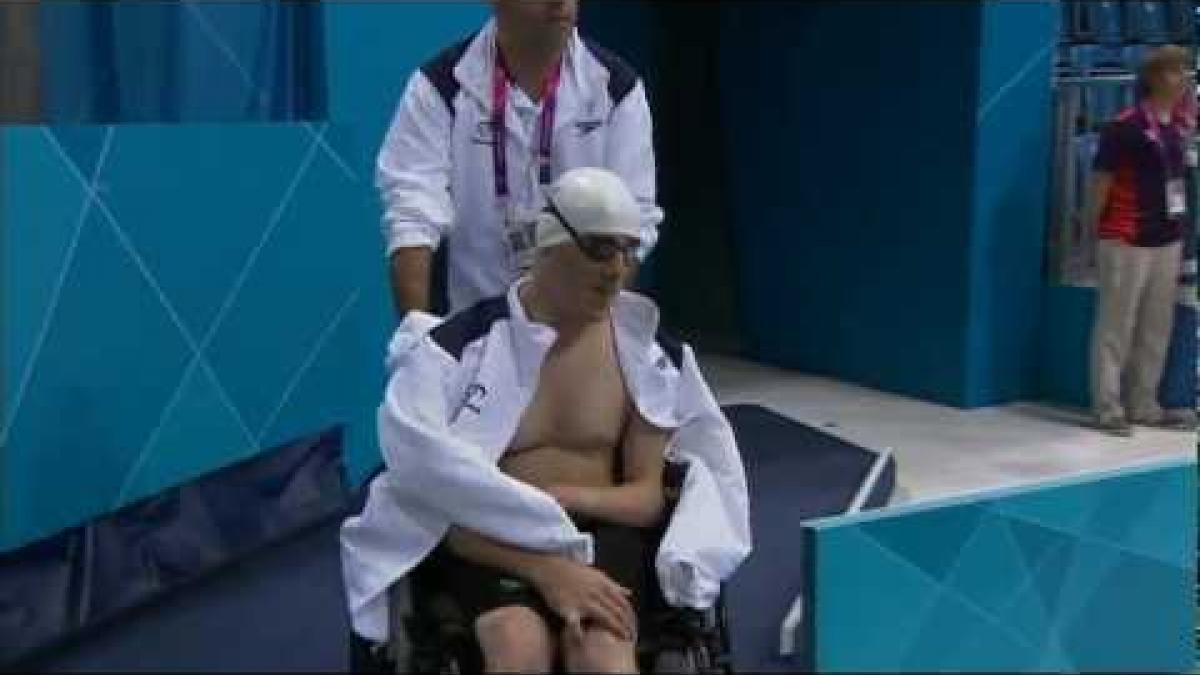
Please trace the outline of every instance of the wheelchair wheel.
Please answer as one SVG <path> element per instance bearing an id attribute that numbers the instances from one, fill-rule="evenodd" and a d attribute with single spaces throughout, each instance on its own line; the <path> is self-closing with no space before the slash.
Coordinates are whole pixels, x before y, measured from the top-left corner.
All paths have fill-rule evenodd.
<path id="1" fill-rule="evenodd" d="M 406 623 L 408 646 L 406 672 L 422 675 L 448 675 L 459 672 L 453 659 L 447 651 L 447 646 L 436 625 L 415 619 L 409 619 Z"/>
<path id="2" fill-rule="evenodd" d="M 709 633 L 709 643 L 706 648 L 709 658 L 707 668 L 704 672 L 714 675 L 733 675 L 733 670 L 731 640 L 727 606 L 723 592 L 718 598 L 714 612 L 715 623 Z"/>
<path id="3" fill-rule="evenodd" d="M 350 672 L 377 675 L 391 674 L 397 672 L 396 664 L 391 660 L 387 647 L 374 645 L 352 633 L 350 640 Z"/>
<path id="4" fill-rule="evenodd" d="M 653 667 L 654 675 L 673 674 L 694 674 L 700 672 L 695 654 L 691 651 L 666 650 L 657 655 Z"/>
<path id="5" fill-rule="evenodd" d="M 668 649 L 659 653 L 654 660 L 652 672 L 658 675 L 664 674 L 681 675 L 731 675 L 727 658 L 713 652 L 701 639 L 685 649 Z"/>

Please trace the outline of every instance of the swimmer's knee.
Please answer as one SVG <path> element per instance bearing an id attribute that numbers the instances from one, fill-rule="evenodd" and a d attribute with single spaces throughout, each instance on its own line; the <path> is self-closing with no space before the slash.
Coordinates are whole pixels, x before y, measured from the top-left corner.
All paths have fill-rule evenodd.
<path id="1" fill-rule="evenodd" d="M 488 672 L 548 672 L 553 666 L 553 643 L 546 623 L 536 612 L 524 606 L 512 606 L 489 611 L 479 617 L 475 624 L 476 633 Z"/>
<path id="2" fill-rule="evenodd" d="M 568 650 L 568 669 L 576 673 L 637 673 L 635 644 L 603 629 L 591 629 L 586 632 L 582 643 Z"/>

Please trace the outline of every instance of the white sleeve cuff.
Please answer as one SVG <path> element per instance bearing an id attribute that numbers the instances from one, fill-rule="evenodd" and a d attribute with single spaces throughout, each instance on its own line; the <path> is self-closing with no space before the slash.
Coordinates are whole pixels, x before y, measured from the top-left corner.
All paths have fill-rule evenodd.
<path id="1" fill-rule="evenodd" d="M 440 242 L 440 234 L 435 226 L 417 223 L 408 223 L 401 225 L 396 225 L 391 228 L 387 238 L 386 255 L 389 259 L 398 249 L 405 248 L 427 247 L 436 250 Z"/>

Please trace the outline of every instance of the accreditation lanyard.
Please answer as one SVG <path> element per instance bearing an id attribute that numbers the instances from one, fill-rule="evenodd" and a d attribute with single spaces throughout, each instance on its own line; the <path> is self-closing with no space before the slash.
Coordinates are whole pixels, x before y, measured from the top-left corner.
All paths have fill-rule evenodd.
<path id="1" fill-rule="evenodd" d="M 1171 161 L 1165 140 L 1162 135 L 1162 130 L 1166 127 L 1174 127 L 1178 131 L 1174 116 L 1170 122 L 1164 125 L 1159 119 L 1157 114 L 1147 105 L 1142 105 L 1142 113 L 1146 120 L 1146 136 L 1152 143 L 1162 159 L 1165 174 L 1168 180 L 1174 178 L 1171 174 Z"/>
<path id="2" fill-rule="evenodd" d="M 495 66 L 493 73 L 493 95 L 491 121 L 494 142 L 493 151 L 495 187 L 498 200 L 506 206 L 510 195 L 507 167 L 507 131 L 505 123 L 510 76 L 501 51 L 497 48 Z M 537 157 L 539 182 L 547 186 L 551 181 L 552 140 L 559 82 L 561 74 L 561 62 L 555 66 L 544 83 L 542 94 L 543 105 L 538 127 Z"/>
<path id="3" fill-rule="evenodd" d="M 1146 134 L 1158 152 L 1162 161 L 1166 181 L 1165 200 L 1167 215 L 1171 218 L 1183 216 L 1187 210 L 1186 189 L 1182 177 L 1172 175 L 1171 169 L 1172 164 L 1163 134 L 1164 127 L 1170 126 L 1182 134 L 1174 118 L 1166 125 L 1162 124 L 1154 111 L 1144 104 L 1141 111 L 1146 118 Z M 1181 138 L 1181 144 L 1185 140 Z"/>

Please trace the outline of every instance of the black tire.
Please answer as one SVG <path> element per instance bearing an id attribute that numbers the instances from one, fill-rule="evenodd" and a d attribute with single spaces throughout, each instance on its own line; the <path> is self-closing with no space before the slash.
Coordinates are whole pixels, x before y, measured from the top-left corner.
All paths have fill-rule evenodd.
<path id="1" fill-rule="evenodd" d="M 396 672 L 395 664 L 388 658 L 386 646 L 374 645 L 368 641 L 356 635 L 352 635 L 350 642 L 350 672 L 357 673 L 380 675 L 386 673 L 390 675 Z"/>

